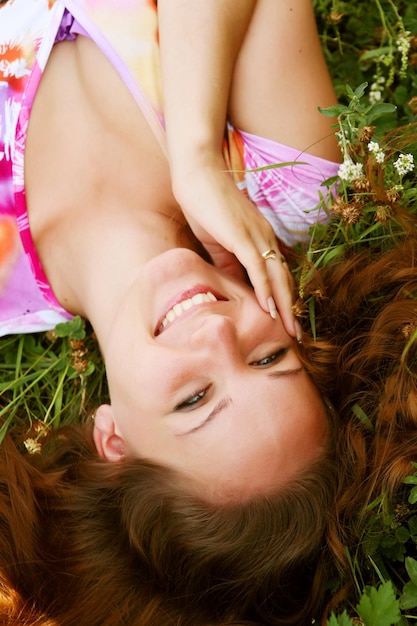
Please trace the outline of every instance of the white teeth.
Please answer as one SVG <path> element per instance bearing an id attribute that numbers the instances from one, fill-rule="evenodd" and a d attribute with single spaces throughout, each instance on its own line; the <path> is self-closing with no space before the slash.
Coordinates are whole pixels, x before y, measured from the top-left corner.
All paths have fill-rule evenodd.
<path id="1" fill-rule="evenodd" d="M 191 299 L 188 299 L 184 301 L 179 305 L 181 306 L 183 310 L 187 310 L 193 307 L 193 303 Z"/>
<path id="2" fill-rule="evenodd" d="M 168 311 L 166 317 L 168 322 L 172 322 L 176 317 L 176 315 L 173 309 L 172 309 Z"/>
<path id="3" fill-rule="evenodd" d="M 208 302 L 212 302 L 217 301 L 216 297 L 211 291 L 206 293 L 199 293 L 181 302 L 175 304 L 166 314 L 161 323 L 160 327 L 159 332 L 175 319 L 181 315 L 184 311 L 188 310 L 194 306 Z"/>
<path id="4" fill-rule="evenodd" d="M 191 298 L 193 305 L 201 304 L 205 301 L 210 301 L 208 299 L 206 300 L 206 294 L 205 294 L 200 293 L 195 295 Z"/>

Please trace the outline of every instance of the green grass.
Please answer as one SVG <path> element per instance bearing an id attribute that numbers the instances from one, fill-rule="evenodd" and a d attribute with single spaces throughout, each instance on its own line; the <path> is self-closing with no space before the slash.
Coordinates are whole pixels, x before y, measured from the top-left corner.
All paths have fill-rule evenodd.
<path id="1" fill-rule="evenodd" d="M 84 420 L 97 405 L 107 399 L 107 388 L 104 367 L 96 341 L 90 328 L 79 317 L 72 321 L 58 326 L 56 330 L 47 333 L 7 336 L 0 339 L 0 443 L 8 429 L 20 439 L 29 439 L 29 446 L 40 440 L 47 430 L 77 420 Z"/>
<path id="2" fill-rule="evenodd" d="M 370 123 L 377 126 L 375 138 L 379 139 L 386 131 L 417 120 L 417 10 L 414 2 L 382 0 L 352 0 L 348 2 L 333 0 L 313 0 L 325 55 L 342 108 L 337 111 L 340 116 L 340 130 L 344 131 L 349 145 L 357 144 L 357 131 Z M 8 430 L 25 441 L 30 452 L 36 450 L 44 431 L 69 422 L 83 420 L 99 403 L 108 400 L 104 369 L 97 343 L 89 326 L 77 319 L 49 333 L 0 337 L 0 442 Z M 356 594 L 347 605 L 347 611 L 330 619 L 331 626 L 349 626 L 354 616 L 367 626 L 385 626 L 417 623 L 417 511 L 415 507 L 417 476 L 409 478 L 410 502 L 405 495 L 398 502 L 386 503 L 383 498 L 374 504 L 361 546 L 350 557 L 357 584 Z M 339 219 L 334 220 L 330 227 L 317 226 L 314 232 L 314 242 L 308 252 L 309 261 L 317 265 L 327 263 L 343 251 L 345 245 L 368 245 L 370 241 L 392 241 L 399 228 L 386 221 L 380 206 L 376 206 L 372 197 L 346 183 L 342 195 L 344 199 Z M 413 210 L 417 207 L 415 185 L 406 178 L 399 180 L 393 163 L 396 157 L 393 153 L 390 163 L 385 169 L 385 187 L 400 185 L 403 201 Z M 412 34 L 407 56 L 398 51 L 397 40 L 403 32 Z M 373 156 L 362 145 L 355 157 L 357 163 L 364 163 Z M 305 265 L 298 269 L 297 275 L 301 291 L 309 268 Z M 314 302 L 309 302 L 310 324 L 314 330 Z M 371 86 L 379 80 L 380 100 L 376 100 L 375 89 Z M 355 222 L 355 212 L 359 202 L 361 218 Z"/>

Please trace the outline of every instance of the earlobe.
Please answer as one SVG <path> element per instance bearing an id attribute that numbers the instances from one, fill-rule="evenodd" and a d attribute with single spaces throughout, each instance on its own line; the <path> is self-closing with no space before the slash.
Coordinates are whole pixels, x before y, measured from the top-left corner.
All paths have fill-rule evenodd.
<path id="1" fill-rule="evenodd" d="M 103 404 L 98 409 L 95 415 L 93 435 L 94 440 L 99 456 L 109 461 L 119 461 L 125 457 L 125 446 L 124 441 L 121 436 L 116 433 L 113 411 L 111 405 Z"/>

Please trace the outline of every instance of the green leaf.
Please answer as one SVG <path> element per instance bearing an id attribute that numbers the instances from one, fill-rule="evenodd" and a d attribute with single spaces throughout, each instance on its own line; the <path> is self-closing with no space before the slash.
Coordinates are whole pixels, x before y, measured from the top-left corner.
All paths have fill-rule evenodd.
<path id="1" fill-rule="evenodd" d="M 359 404 L 355 403 L 352 408 L 352 411 L 355 415 L 369 431 L 374 431 L 373 426 L 368 416 L 367 415 L 360 406 Z"/>
<path id="2" fill-rule="evenodd" d="M 366 626 L 391 626 L 398 623 L 401 618 L 399 600 L 396 599 L 392 583 L 390 580 L 381 585 L 378 589 L 374 587 L 369 588 L 363 595 L 359 603 L 356 607 L 359 615 L 365 623 Z"/>
<path id="3" fill-rule="evenodd" d="M 72 339 L 84 339 L 86 335 L 85 330 L 85 322 L 80 316 L 76 316 L 70 321 L 58 324 L 55 328 L 55 331 L 58 337 L 69 337 Z"/>
<path id="4" fill-rule="evenodd" d="M 397 541 L 401 543 L 405 543 L 410 537 L 410 533 L 408 529 L 404 526 L 401 526 L 396 529 L 395 533 L 395 537 Z"/>
<path id="5" fill-rule="evenodd" d="M 406 557 L 405 561 L 405 565 L 406 569 L 411 581 L 416 585 L 417 585 L 417 560 L 411 557 Z"/>
<path id="6" fill-rule="evenodd" d="M 397 108 L 395 105 L 388 103 L 378 103 L 372 107 L 369 111 L 366 116 L 366 124 L 369 125 L 373 123 L 377 118 L 383 115 L 395 112 Z"/>
<path id="7" fill-rule="evenodd" d="M 417 487 L 413 487 L 413 488 L 410 493 L 408 498 L 408 502 L 411 504 L 415 504 L 417 501 Z"/>
<path id="8" fill-rule="evenodd" d="M 290 166 L 309 165 L 309 162 L 299 161 L 290 161 L 286 162 L 282 162 L 251 169 L 239 170 L 233 170 L 240 172 L 257 172 L 269 170 L 273 169 L 277 169 Z"/>
<path id="9" fill-rule="evenodd" d="M 417 516 L 412 516 L 408 521 L 408 525 L 410 533 L 413 536 L 417 535 Z"/>
<path id="10" fill-rule="evenodd" d="M 339 256 L 343 254 L 345 250 L 345 246 L 342 244 L 328 249 L 321 259 L 323 265 L 327 265 L 328 263 L 332 261 Z"/>
<path id="11" fill-rule="evenodd" d="M 404 478 L 403 482 L 406 484 L 408 484 L 417 485 L 417 475 L 415 474 L 413 475 L 411 475 Z"/>
<path id="12" fill-rule="evenodd" d="M 384 46 L 374 49 L 365 51 L 360 57 L 359 60 L 361 62 L 372 60 L 374 60 L 388 54 L 393 50 L 390 46 Z"/>
<path id="13" fill-rule="evenodd" d="M 354 92 L 354 96 L 357 98 L 361 98 L 363 96 L 368 85 L 368 82 L 363 82 L 356 88 Z"/>
<path id="14" fill-rule="evenodd" d="M 411 609 L 417 607 L 417 585 L 410 580 L 403 588 L 403 593 L 400 598 L 400 605 L 401 609 L 406 610 Z"/>
<path id="15" fill-rule="evenodd" d="M 349 98 L 353 98 L 355 95 L 353 90 L 349 84 L 346 84 L 346 92 Z"/>
<path id="16" fill-rule="evenodd" d="M 318 109 L 320 113 L 327 117 L 337 117 L 340 115 L 349 111 L 348 107 L 342 104 L 339 104 L 326 108 L 318 107 Z"/>
<path id="17" fill-rule="evenodd" d="M 344 611 L 341 615 L 337 616 L 333 613 L 331 614 L 330 619 L 327 620 L 327 626 L 353 626 L 353 621 L 348 615 L 346 610 L 344 610 Z"/>

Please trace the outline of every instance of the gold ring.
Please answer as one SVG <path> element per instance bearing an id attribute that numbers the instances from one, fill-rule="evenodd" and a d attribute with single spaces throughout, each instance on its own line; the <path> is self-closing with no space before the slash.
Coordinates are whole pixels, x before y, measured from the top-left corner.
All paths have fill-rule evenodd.
<path id="1" fill-rule="evenodd" d="M 270 259 L 275 260 L 277 256 L 277 252 L 273 249 L 269 249 L 261 254 L 262 258 L 265 260 L 266 260 Z"/>

